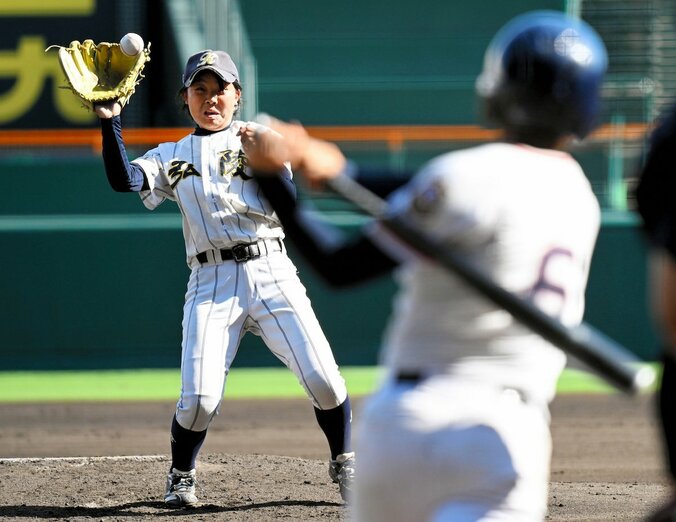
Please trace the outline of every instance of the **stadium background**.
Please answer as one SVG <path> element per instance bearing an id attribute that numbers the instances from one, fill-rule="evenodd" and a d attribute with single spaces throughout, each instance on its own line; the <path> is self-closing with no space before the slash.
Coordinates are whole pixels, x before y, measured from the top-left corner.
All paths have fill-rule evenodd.
<path id="1" fill-rule="evenodd" d="M 169 202 L 150 214 L 133 195 L 112 193 L 107 184 L 99 155 L 98 125 L 62 86 L 55 53 L 43 52 L 49 44 L 67 45 L 73 38 L 114 41 L 131 30 L 153 43 L 146 77 L 123 116 L 132 158 L 167 137 L 184 135 L 190 126 L 175 102 L 182 67 L 188 54 L 207 47 L 228 49 L 239 63 L 245 90 L 244 119 L 260 111 L 302 121 L 317 135 L 335 138 L 349 155 L 365 163 L 389 163 L 405 175 L 438 152 L 480 142 L 490 135 L 476 109 L 473 85 L 486 44 L 497 28 L 518 12 L 542 7 L 578 13 L 597 27 L 610 49 L 610 70 L 604 97 L 606 101 L 601 131 L 574 151 L 587 171 L 604 210 L 603 224 L 590 275 L 586 320 L 650 361 L 659 349 L 646 309 L 645 245 L 640 240 L 630 194 L 647 127 L 676 91 L 675 6 L 666 0 L 518 1 L 480 0 L 467 4 L 435 0 L 414 4 L 403 0 L 330 3 L 303 0 L 189 1 L 22 0 L 0 3 L 0 246 L 0 322 L 3 346 L 0 370 L 156 368 L 176 367 L 180 345 L 181 310 L 187 277 L 178 210 Z M 395 285 L 390 278 L 338 293 L 321 283 L 298 257 L 294 257 L 341 365 L 373 365 Z M 362 221 L 347 205 L 331 198 L 304 193 L 347 233 Z M 279 364 L 254 336 L 244 338 L 235 366 L 274 366 Z"/>

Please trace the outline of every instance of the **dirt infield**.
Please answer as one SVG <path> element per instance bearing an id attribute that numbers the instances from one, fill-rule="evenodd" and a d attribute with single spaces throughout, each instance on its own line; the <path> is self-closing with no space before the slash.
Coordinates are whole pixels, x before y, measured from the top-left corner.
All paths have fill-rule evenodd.
<path id="1" fill-rule="evenodd" d="M 167 510 L 161 501 L 168 461 L 168 430 L 174 405 L 170 403 L 58 404 L 0 404 L 0 519 L 5 520 L 79 520 L 128 521 L 170 516 L 172 520 L 231 520 L 235 521 L 296 520 L 345 520 L 348 514 L 335 485 L 328 480 L 326 442 L 315 423 L 311 406 L 305 399 L 291 400 L 225 400 L 220 416 L 214 421 L 198 462 L 200 507 L 187 511 Z M 559 396 L 552 405 L 554 449 L 548 519 L 552 521 L 640 521 L 664 499 L 667 490 L 650 396 L 630 400 L 619 395 Z M 358 420 L 360 401 L 355 400 L 355 416 Z"/>

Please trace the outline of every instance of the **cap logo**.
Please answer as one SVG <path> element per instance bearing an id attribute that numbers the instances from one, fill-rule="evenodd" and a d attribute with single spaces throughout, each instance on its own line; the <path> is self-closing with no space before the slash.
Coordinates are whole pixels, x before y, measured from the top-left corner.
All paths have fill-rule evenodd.
<path id="1" fill-rule="evenodd" d="M 205 52 L 200 58 L 200 60 L 198 64 L 198 68 L 200 66 L 208 65 L 212 65 L 217 62 L 217 57 L 215 53 L 211 52 Z"/>

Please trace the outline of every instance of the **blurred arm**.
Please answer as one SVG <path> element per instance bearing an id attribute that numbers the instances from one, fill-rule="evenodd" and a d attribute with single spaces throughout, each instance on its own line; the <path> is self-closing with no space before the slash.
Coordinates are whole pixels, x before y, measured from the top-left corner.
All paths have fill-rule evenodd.
<path id="1" fill-rule="evenodd" d="M 331 226 L 304 211 L 297 203 L 295 196 L 280 176 L 258 175 L 257 180 L 265 196 L 272 205 L 283 224 L 285 232 L 304 257 L 329 284 L 338 287 L 353 285 L 385 274 L 397 266 L 398 262 L 386 254 L 361 233 L 352 241 L 330 241 L 329 238 L 335 237 L 337 231 Z"/>

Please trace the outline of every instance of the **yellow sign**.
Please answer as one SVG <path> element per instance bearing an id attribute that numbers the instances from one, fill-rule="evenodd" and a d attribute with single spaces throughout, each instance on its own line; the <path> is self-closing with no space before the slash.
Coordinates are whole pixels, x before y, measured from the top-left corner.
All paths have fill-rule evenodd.
<path id="1" fill-rule="evenodd" d="M 85 110 L 77 97 L 66 87 L 64 75 L 57 58 L 57 51 L 44 53 L 47 44 L 42 36 L 24 36 L 19 39 L 16 51 L 0 50 L 0 78 L 7 78 L 15 80 L 13 86 L 6 92 L 0 93 L 0 125 L 19 119 L 33 107 L 42 93 L 47 80 L 52 78 L 52 95 L 57 112 L 66 120 L 72 123 L 89 123 L 95 119 L 95 115 Z"/>
<path id="2" fill-rule="evenodd" d="M 2 0 L 0 3 L 0 16 L 30 16 L 34 17 L 39 16 L 90 16 L 94 11 L 96 7 L 96 0 Z"/>

